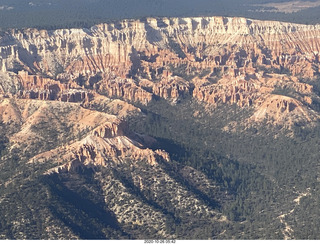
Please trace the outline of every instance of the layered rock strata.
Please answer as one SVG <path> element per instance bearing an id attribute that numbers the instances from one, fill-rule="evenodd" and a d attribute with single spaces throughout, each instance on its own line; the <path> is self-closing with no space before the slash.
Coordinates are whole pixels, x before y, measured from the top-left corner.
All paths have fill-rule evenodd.
<path id="1" fill-rule="evenodd" d="M 288 89 L 300 94 L 301 100 L 307 106 L 313 102 L 313 86 L 300 81 L 297 77 L 314 78 L 319 72 L 320 26 L 295 24 L 272 21 L 261 21 L 242 18 L 212 17 L 199 17 L 195 18 L 148 18 L 144 20 L 124 20 L 113 23 L 96 25 L 88 29 L 64 29 L 52 31 L 31 29 L 19 30 L 9 30 L 0 37 L 0 65 L 3 74 L 0 78 L 0 91 L 4 97 L 14 93 L 23 98 L 75 102 L 90 101 L 95 93 L 88 90 L 93 90 L 106 96 L 119 98 L 136 103 L 148 104 L 156 96 L 173 101 L 190 94 L 197 100 L 215 106 L 220 103 L 236 104 L 241 107 L 252 106 L 260 106 L 274 90 Z M 43 78 L 43 73 L 49 78 Z"/>
<path id="2" fill-rule="evenodd" d="M 19 147 L 25 143 L 33 141 L 25 146 L 24 150 L 31 150 L 30 146 L 45 140 L 52 139 L 50 135 L 52 128 L 56 132 L 60 131 L 59 140 L 55 142 L 55 147 L 51 150 L 39 154 L 28 160 L 31 162 L 44 162 L 50 160 L 60 165 L 48 172 L 67 172 L 83 166 L 93 167 L 98 166 L 108 167 L 113 164 L 119 164 L 127 162 L 136 163 L 144 162 L 154 166 L 161 160 L 168 162 L 170 159 L 168 154 L 161 150 L 152 150 L 148 148 L 156 140 L 144 136 L 131 133 L 125 122 L 116 116 L 101 112 L 86 109 L 76 103 L 63 103 L 56 101 L 44 101 L 25 99 L 6 98 L 0 101 L 0 122 L 5 124 L 17 127 L 17 131 L 9 137 L 12 148 Z M 66 144 L 59 144 L 59 141 L 70 141 Z M 47 132 L 43 136 L 40 132 L 43 130 Z"/>
<path id="3" fill-rule="evenodd" d="M 95 74 L 99 72 L 113 73 L 118 76 L 123 78 L 144 68 L 153 70 L 157 73 L 162 73 L 161 69 L 167 65 L 189 64 L 188 66 L 200 69 L 221 67 L 236 76 L 249 67 L 263 65 L 278 68 L 288 68 L 294 75 L 302 73 L 306 76 L 312 76 L 314 71 L 313 63 L 318 69 L 319 35 L 319 26 L 313 26 L 267 21 L 259 21 L 240 18 L 212 17 L 200 18 L 168 18 L 156 19 L 150 18 L 145 21 L 133 20 L 126 20 L 115 23 L 96 25 L 89 29 L 76 29 L 51 31 L 28 29 L 22 31 L 12 30 L 1 36 L 1 66 L 3 71 L 12 69 L 19 64 L 29 71 L 45 73 L 49 75 L 64 72 L 72 76 L 79 74 Z"/>

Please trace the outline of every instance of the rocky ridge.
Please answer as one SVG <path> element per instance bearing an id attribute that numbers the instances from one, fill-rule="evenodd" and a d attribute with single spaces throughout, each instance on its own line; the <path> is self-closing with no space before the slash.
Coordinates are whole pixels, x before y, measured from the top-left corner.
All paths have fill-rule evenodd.
<path id="1" fill-rule="evenodd" d="M 130 161 L 136 162 L 145 161 L 150 164 L 156 164 L 158 160 L 164 160 L 167 162 L 170 160 L 168 154 L 160 150 L 153 151 L 145 147 L 143 144 L 151 146 L 152 139 L 130 133 L 124 121 L 115 116 L 100 112 L 85 109 L 76 104 L 61 103 L 57 101 L 47 102 L 17 99 L 4 99 L 0 104 L 0 117 L 1 121 L 8 124 L 17 125 L 22 128 L 18 132 L 10 136 L 10 140 L 13 148 L 20 145 L 33 138 L 35 142 L 43 139 L 40 135 L 35 133 L 37 129 L 43 128 L 40 126 L 51 118 L 51 126 L 54 128 L 59 128 L 59 123 L 62 123 L 81 138 L 81 140 L 77 139 L 69 145 L 63 145 L 59 146 L 52 151 L 46 151 L 29 160 L 30 162 L 37 161 L 43 162 L 53 157 L 56 163 L 60 164 L 64 162 L 68 162 L 54 169 L 49 172 L 66 172 L 81 166 L 90 166 L 100 165 L 105 166 L 110 163 Z M 64 114 L 64 119 L 60 118 L 59 113 Z M 69 137 L 63 134 L 58 137 Z M 56 114 L 52 114 L 52 110 L 56 110 Z"/>
<path id="2" fill-rule="evenodd" d="M 191 191 L 190 187 L 201 190 L 204 185 L 210 188 L 209 194 L 217 193 L 226 198 L 227 194 L 221 191 L 214 181 L 210 180 L 203 174 L 189 167 L 181 173 L 185 180 L 189 180 L 189 170 L 197 176 L 197 182 L 190 181 L 188 188 L 178 180 L 180 176 L 174 176 L 171 167 L 175 167 L 168 154 L 162 150 L 153 150 L 149 148 L 156 140 L 148 136 L 132 133 L 122 118 L 106 113 L 84 108 L 82 104 L 67 102 L 16 98 L 0 98 L 0 120 L 7 128 L 4 136 L 8 137 L 10 151 L 19 153 L 19 163 L 26 169 L 31 168 L 33 173 L 42 175 L 53 190 L 47 189 L 44 198 L 55 203 L 52 206 L 48 204 L 40 210 L 47 216 L 45 224 L 46 229 L 41 232 L 49 239 L 64 238 L 83 238 L 72 225 L 60 220 L 53 208 L 59 209 L 55 196 L 61 197 L 60 188 L 55 191 L 56 184 L 50 181 L 56 177 L 63 179 L 63 189 L 74 197 L 74 191 L 88 189 L 90 193 L 82 202 L 87 203 L 91 193 L 97 198 L 112 212 L 112 216 L 122 230 L 138 238 L 156 236 L 160 238 L 177 238 L 176 234 L 172 231 L 175 224 L 168 224 L 173 218 L 169 210 L 177 212 L 177 217 L 181 213 L 187 213 L 186 223 L 190 223 L 196 219 L 195 226 L 198 220 L 211 225 L 224 227 L 229 221 L 225 215 Z M 107 109 L 116 110 L 125 117 L 125 109 L 132 113 L 133 108 L 124 102 L 97 96 L 87 106 L 95 106 L 103 104 Z M 85 181 L 81 183 L 73 178 L 79 171 L 93 170 L 94 178 L 94 184 Z M 26 238 L 27 234 L 24 229 L 29 224 L 16 219 L 13 235 Z M 19 177 L 25 173 L 19 170 L 15 176 L 1 179 L 0 186 L 10 187 L 17 184 Z M 18 218 L 29 219 L 25 212 L 18 207 Z M 104 233 L 103 238 L 109 238 L 111 233 Z M 1 201 L 7 201 L 7 196 L 3 195 Z M 101 187 L 99 192 L 94 191 L 96 187 Z M 31 176 L 27 179 L 23 178 L 23 182 L 30 180 Z M 85 221 L 92 219 L 85 215 Z M 84 212 L 90 214 L 91 209 Z M 3 157 L 4 162 L 9 159 Z M 35 171 L 35 166 L 40 169 Z M 28 208 L 33 209 L 33 205 Z"/>
<path id="3" fill-rule="evenodd" d="M 126 20 L 111 24 L 101 24 L 88 29 L 78 29 L 49 31 L 32 29 L 8 31 L 0 37 L 0 126 L 3 136 L 0 141 L 1 190 L 11 189 L 18 194 L 17 199 L 23 199 L 17 209 L 11 196 L 1 195 L 0 203 L 3 222 L 15 238 L 27 239 L 24 235 L 35 232 L 26 227 L 33 226 L 44 236 L 52 238 L 82 238 L 80 230 L 90 230 L 96 237 L 105 238 L 113 236 L 106 232 L 105 225 L 96 229 L 96 224 L 113 217 L 122 230 L 139 239 L 157 236 L 158 239 L 183 237 L 192 230 L 192 237 L 220 238 L 244 237 L 243 221 L 237 230 L 232 229 L 234 215 L 226 217 L 218 207 L 233 197 L 226 189 L 239 182 L 224 182 L 228 186 L 223 190 L 219 184 L 194 168 L 171 161 L 168 153 L 162 150 L 150 149 L 156 140 L 145 135 L 133 133 L 124 121 L 132 114 L 141 113 L 141 120 L 148 116 L 143 111 L 152 100 L 165 99 L 178 106 L 180 100 L 187 98 L 205 105 L 208 110 L 192 112 L 195 120 L 221 104 L 234 105 L 242 111 L 251 111 L 251 115 L 232 122 L 224 128 L 227 132 L 234 130 L 233 122 L 250 126 L 267 124 L 288 129 L 293 125 L 310 126 L 319 120 L 319 111 L 315 106 L 319 98 L 317 84 L 306 80 L 317 77 L 319 70 L 318 50 L 319 46 L 319 26 L 312 26 L 237 18 L 212 17 L 208 18 L 149 18 L 145 20 Z M 19 194 L 35 188 L 23 184 L 35 176 L 43 176 L 52 185 L 41 192 L 47 201 L 41 216 L 49 216 L 44 223 L 49 228 L 43 231 L 34 210 L 37 204 L 30 204 L 26 212 L 24 197 Z M 101 204 L 113 214 L 107 218 L 92 210 L 100 209 Z M 23 216 L 30 213 L 37 226 L 25 224 Z M 7 216 L 6 206 L 17 211 L 20 215 Z M 266 234 L 264 228 L 251 229 L 252 225 L 248 222 L 248 228 L 252 231 L 258 230 L 264 238 Z M 89 210 L 72 201 L 80 199 L 89 206 Z M 207 130 L 200 139 L 201 143 L 207 143 Z M 219 131 L 224 136 L 230 141 L 231 134 Z M 221 164 L 217 164 L 214 173 L 218 175 Z M 79 225 L 78 216 L 83 216 L 84 222 Z M 8 238 L 8 234 L 1 231 L 1 238 Z M 216 115 L 221 117 L 226 110 L 222 110 Z M 235 173 L 239 172 L 237 165 L 233 165 Z M 256 209 L 261 217 L 263 209 Z M 93 229 L 104 230 L 97 234 Z M 210 164 L 219 160 L 215 157 Z M 213 126 L 208 124 L 205 131 Z M 93 204 L 98 199 L 100 204 Z M 76 219 L 65 219 L 71 216 Z"/>
<path id="4" fill-rule="evenodd" d="M 212 17 L 199 17 L 197 18 L 148 18 L 144 20 L 125 20 L 113 23 L 96 25 L 88 29 L 64 29 L 52 31 L 29 29 L 8 31 L 0 37 L 0 60 L 2 75 L 0 81 L 0 90 L 3 96 L 14 94 L 22 98 L 79 102 L 85 103 L 92 99 L 94 91 L 112 98 L 121 98 L 130 102 L 147 104 L 156 96 L 175 101 L 189 94 L 197 100 L 215 106 L 220 103 L 236 104 L 241 107 L 255 106 L 257 110 L 270 93 L 281 86 L 303 95 L 300 101 L 306 106 L 312 103 L 312 86 L 301 81 L 296 77 L 313 78 L 319 71 L 320 26 L 316 25 L 304 25 L 270 21 L 261 21 L 242 18 Z M 289 79 L 285 81 L 281 74 L 285 74 Z M 47 79 L 41 74 L 46 74 Z"/>
<path id="5" fill-rule="evenodd" d="M 166 152 L 159 150 L 153 151 L 150 149 L 146 148 L 140 143 L 127 137 L 124 130 L 124 124 L 117 121 L 116 123 L 108 122 L 95 128 L 92 133 L 87 136 L 82 140 L 62 149 L 67 153 L 63 156 L 60 155 L 62 161 L 66 161 L 67 163 L 52 169 L 48 171 L 49 174 L 54 172 L 59 173 L 73 171 L 78 168 L 84 166 L 89 167 L 100 166 L 109 167 L 115 163 L 134 162 L 138 163 L 144 161 L 151 165 L 157 164 L 157 161 L 162 160 L 169 162 L 169 156 Z M 38 155 L 37 160 L 42 156 L 43 155 Z"/>

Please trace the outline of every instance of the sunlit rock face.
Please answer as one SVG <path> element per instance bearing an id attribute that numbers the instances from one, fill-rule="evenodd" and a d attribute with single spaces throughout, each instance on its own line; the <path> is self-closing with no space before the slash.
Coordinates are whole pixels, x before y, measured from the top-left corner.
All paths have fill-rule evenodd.
<path id="1" fill-rule="evenodd" d="M 302 103 L 312 104 L 312 85 L 301 82 L 299 78 L 313 78 L 319 71 L 320 25 L 304 25 L 271 21 L 261 21 L 242 18 L 210 17 L 198 17 L 196 18 L 148 18 L 144 20 L 125 20 L 107 24 L 100 24 L 87 29 L 65 29 L 50 31 L 33 29 L 17 30 L 9 30 L 0 37 L 0 90 L 1 96 L 15 96 L 26 99 L 55 100 L 65 102 L 79 102 L 87 104 L 99 93 L 110 98 L 118 98 L 134 103 L 147 104 L 157 96 L 175 102 L 182 98 L 190 95 L 199 102 L 204 102 L 212 106 L 223 103 L 235 104 L 241 107 L 254 106 L 258 109 L 275 89 L 282 88 L 290 89 L 300 94 Z"/>

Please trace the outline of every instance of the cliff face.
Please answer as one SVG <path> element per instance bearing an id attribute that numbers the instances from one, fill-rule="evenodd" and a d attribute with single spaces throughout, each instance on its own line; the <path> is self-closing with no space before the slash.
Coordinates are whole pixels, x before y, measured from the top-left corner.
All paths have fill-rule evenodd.
<path id="1" fill-rule="evenodd" d="M 89 102 L 93 96 L 93 92 L 83 89 L 79 88 L 74 82 L 64 83 L 59 82 L 59 81 L 48 78 L 44 78 L 38 75 L 28 75 L 28 73 L 24 71 L 19 71 L 18 74 L 23 90 L 21 90 L 16 94 L 20 98 L 28 99 L 51 100 L 56 100 L 66 102 Z"/>
<path id="2" fill-rule="evenodd" d="M 319 26 L 311 26 L 277 22 L 251 20 L 240 18 L 207 17 L 209 18 L 196 18 L 148 19 L 144 21 L 126 20 L 111 24 L 103 24 L 94 26 L 90 29 L 78 29 L 49 31 L 29 29 L 23 31 L 13 30 L 1 37 L 1 66 L 3 71 L 8 70 L 18 63 L 22 65 L 30 72 L 41 72 L 51 75 L 66 73 L 73 77 L 79 74 L 113 73 L 121 77 L 125 77 L 129 74 L 143 68 L 145 63 L 149 63 L 148 68 L 160 69 L 166 64 L 188 63 L 192 67 L 202 68 L 209 67 L 220 67 L 232 69 L 237 74 L 237 69 L 250 67 L 254 64 L 259 65 L 269 65 L 273 67 L 283 66 L 290 69 L 294 75 L 304 71 L 305 75 L 312 75 L 311 63 L 318 63 L 319 41 Z"/>
<path id="3" fill-rule="evenodd" d="M 68 172 L 82 166 L 92 167 L 97 165 L 106 167 L 110 167 L 116 163 L 133 162 L 146 162 L 151 165 L 156 165 L 158 160 L 162 160 L 169 161 L 169 156 L 166 152 L 159 150 L 153 151 L 147 148 L 144 148 L 142 144 L 136 141 L 131 139 L 125 135 L 125 130 L 123 123 L 114 123 L 108 122 L 95 129 L 87 136 L 82 140 L 71 145 L 65 149 L 65 155 L 61 155 L 68 163 L 63 164 L 48 171 L 48 173 L 58 172 L 56 173 Z M 44 156 L 40 154 L 37 159 L 38 160 Z"/>
<path id="4" fill-rule="evenodd" d="M 306 228 L 318 225 L 296 218 L 287 193 L 294 189 L 294 195 L 307 186 L 317 185 L 319 175 L 315 172 L 319 142 L 318 136 L 310 126 L 318 126 L 320 109 L 320 89 L 318 83 L 320 38 L 320 26 L 312 26 L 237 18 L 208 17 L 204 18 L 149 18 L 144 21 L 126 20 L 114 23 L 96 25 L 89 29 L 77 29 L 48 31 L 32 29 L 8 31 L 0 35 L 0 177 L 1 197 L 0 206 L 4 211 L 0 237 L 27 239 L 22 234 L 36 233 L 32 238 L 83 238 L 82 233 L 97 233 L 88 237 L 100 239 L 113 237 L 105 227 L 112 216 L 122 229 L 115 226 L 114 230 L 129 234 L 135 239 L 207 238 L 222 239 L 255 237 L 279 239 L 279 213 L 288 213 L 286 217 Z M 40 194 L 33 186 L 35 177 L 46 185 Z M 174 161 L 160 148 L 169 150 Z M 108 208 L 113 215 L 101 215 Z M 221 209 L 231 213 L 228 217 L 221 213 Z M 205 174 L 191 167 L 192 165 L 204 170 Z M 41 202 L 47 200 L 42 207 L 33 197 Z M 252 207 L 248 214 L 244 206 Z M 72 235 L 62 232 L 69 229 Z M 286 135 L 298 135 L 287 139 Z"/>
<path id="5" fill-rule="evenodd" d="M 68 144 L 56 144 L 54 149 L 38 154 L 29 161 L 41 162 L 52 159 L 59 166 L 49 171 L 52 172 L 67 172 L 82 166 L 97 166 L 95 165 L 107 166 L 114 163 L 133 162 L 146 162 L 151 165 L 156 164 L 158 160 L 162 160 L 169 161 L 169 155 L 163 151 L 159 150 L 154 151 L 145 147 L 143 139 L 139 136 L 131 133 L 125 122 L 113 115 L 86 109 L 75 103 L 63 103 L 56 101 L 41 101 L 22 99 L 15 99 L 5 99 L 0 102 L 0 121 L 10 126 L 16 127 L 15 132 L 9 136 L 12 147 L 19 147 L 26 143 L 24 150 L 31 150 L 28 142 L 32 140 L 36 144 L 48 137 L 51 141 L 51 136 L 57 133 L 61 133 L 57 139 L 57 143 L 63 138 L 66 141 L 71 140 Z M 47 127 L 47 131 L 43 138 L 40 131 Z M 64 131 L 70 131 L 66 135 Z"/>
<path id="6" fill-rule="evenodd" d="M 118 100 L 113 100 L 97 95 L 88 105 L 91 109 L 85 109 L 83 104 L 69 102 L 38 100 L 40 99 L 4 98 L 0 99 L 0 115 L 1 143 L 6 142 L 5 156 L 1 155 L 1 166 L 5 174 L 1 179 L 1 187 L 6 188 L 12 192 L 19 191 L 8 189 L 12 186 L 20 187 L 26 181 L 35 182 L 35 178 L 40 178 L 47 190 L 38 205 L 39 192 L 33 183 L 24 189 L 29 189 L 31 195 L 23 198 L 27 201 L 32 198 L 31 209 L 40 214 L 36 219 L 40 220 L 46 215 L 45 228 L 40 233 L 48 239 L 79 239 L 83 238 L 80 231 L 70 228 L 70 224 L 62 221 L 53 209 L 61 209 L 59 204 L 67 203 L 70 198 L 74 199 L 71 209 L 82 209 L 85 213 L 84 222 L 74 221 L 75 226 L 84 226 L 83 230 L 91 225 L 91 214 L 99 205 L 109 210 L 111 215 L 102 215 L 104 221 L 111 216 L 116 224 L 117 230 L 122 229 L 138 238 L 149 237 L 156 235 L 162 238 L 177 238 L 177 234 L 172 232 L 167 223 L 173 219 L 166 209 L 172 208 L 177 213 L 187 213 L 190 218 L 205 223 L 224 226 L 229 223 L 226 216 L 217 209 L 210 203 L 206 203 L 200 195 L 190 190 L 191 184 L 194 190 L 206 186 L 210 191 L 206 194 L 219 195 L 223 199 L 228 196 L 215 182 L 193 168 L 188 167 L 183 176 L 175 172 L 176 164 L 170 160 L 169 154 L 160 149 L 154 150 L 147 148 L 157 141 L 147 136 L 133 133 L 126 122 L 114 115 L 92 109 L 100 105 L 99 110 L 109 109 L 125 117 L 125 111 L 130 112 L 134 110 L 133 106 Z M 0 202 L 2 207 L 10 205 L 14 209 L 19 209 L 19 217 L 9 211 L 5 218 L 19 218 L 23 216 L 23 220 L 15 222 L 19 232 L 13 231 L 15 237 L 26 237 L 29 233 L 29 221 L 22 221 L 31 219 L 24 209 L 16 206 L 16 202 L 6 194 L 2 194 L 4 201 Z M 85 192 L 81 198 L 75 198 L 72 189 L 90 189 L 91 193 Z M 185 185 L 180 182 L 188 182 L 193 177 L 189 175 L 190 170 L 197 178 L 197 183 L 190 182 Z M 80 213 L 76 212 L 64 212 L 62 216 L 73 217 Z M 56 180 L 62 177 L 68 181 L 60 184 L 58 190 Z M 99 204 L 91 204 L 91 194 L 96 199 L 100 199 Z M 92 184 L 80 179 L 86 175 L 92 180 Z M 93 227 L 97 230 L 105 230 L 105 225 Z M 110 238 L 109 232 L 105 232 L 101 238 Z M 88 208 L 82 208 L 83 204 L 89 203 Z M 94 214 L 93 220 L 97 220 L 98 215 Z M 151 234 L 145 231 L 152 229 Z M 141 228 L 141 232 L 137 232 L 137 228 Z M 155 208 L 156 204 L 162 208 Z M 77 175 L 81 177 L 74 180 Z M 15 168 L 11 163 L 16 163 Z"/>
<path id="7" fill-rule="evenodd" d="M 130 102 L 148 104 L 155 96 L 173 101 L 190 94 L 197 100 L 215 106 L 220 103 L 236 104 L 241 107 L 254 106 L 259 107 L 271 92 L 280 88 L 290 89 L 300 94 L 302 103 L 311 104 L 313 86 L 300 81 L 297 77 L 312 78 L 319 72 L 320 26 L 303 25 L 270 21 L 262 21 L 239 18 L 209 17 L 202 18 L 149 18 L 144 21 L 136 20 L 125 20 L 113 23 L 96 25 L 88 29 L 66 29 L 51 31 L 31 29 L 9 31 L 0 37 L 0 64 L 2 71 L 0 78 L 0 91 L 3 97 L 15 94 L 21 98 L 87 103 L 93 99 L 95 92 L 114 98 L 120 98 Z M 284 80 L 283 75 L 290 78 Z"/>

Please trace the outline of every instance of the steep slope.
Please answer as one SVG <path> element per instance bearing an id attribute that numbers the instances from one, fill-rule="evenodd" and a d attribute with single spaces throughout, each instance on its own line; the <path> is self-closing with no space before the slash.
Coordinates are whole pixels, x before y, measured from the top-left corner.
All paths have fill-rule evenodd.
<path id="1" fill-rule="evenodd" d="M 258 111 L 260 105 L 268 98 L 269 94 L 280 89 L 288 89 L 299 95 L 299 99 L 306 108 L 320 97 L 312 95 L 314 85 L 306 84 L 305 78 L 313 79 L 319 72 L 319 26 L 303 25 L 270 21 L 260 21 L 241 18 L 208 17 L 204 18 L 149 18 L 144 21 L 134 20 L 125 20 L 114 23 L 96 25 L 89 29 L 77 29 L 49 31 L 32 29 L 20 30 L 11 30 L 1 36 L 0 62 L 2 69 L 0 91 L 7 96 L 13 93 L 22 98 L 65 101 L 86 103 L 94 97 L 93 90 L 110 97 L 119 97 L 132 102 L 146 104 L 157 96 L 175 101 L 190 94 L 196 99 L 214 106 L 218 103 L 229 103 L 241 106 L 256 106 Z"/>
<path id="2" fill-rule="evenodd" d="M 288 239 L 292 238 L 310 239 L 319 237 L 319 212 L 316 207 L 319 200 L 318 178 L 320 90 L 319 81 L 319 26 L 223 17 L 193 18 L 148 18 L 144 20 L 127 20 L 93 26 L 89 29 L 64 29 L 52 31 L 31 29 L 6 31 L 0 35 L 0 214 L 1 238 L 6 239 L 175 239 Z M 304 206 L 308 215 L 303 215 Z"/>
<path id="3" fill-rule="evenodd" d="M 144 145 L 153 145 L 155 140 L 147 136 L 131 133 L 125 122 L 112 115 L 82 108 L 79 104 L 55 101 L 45 101 L 14 99 L 4 99 L 0 104 L 1 133 L 8 138 L 1 160 L 1 200 L 0 205 L 2 214 L 1 227 L 1 237 L 13 239 L 40 239 L 76 239 L 80 238 L 91 239 L 132 238 L 177 238 L 186 234 L 185 226 L 194 225 L 195 230 L 199 228 L 198 238 L 214 238 L 225 229 L 228 221 L 215 204 L 220 200 L 209 199 L 206 192 L 197 188 L 204 181 L 216 194 L 223 194 L 218 185 L 199 172 L 191 168 L 198 176 L 198 181 L 187 186 L 184 182 L 192 178 L 186 171 L 183 175 L 172 169 L 185 168 L 171 161 L 169 155 L 161 150 L 151 150 Z M 204 237 L 201 233 L 201 225 L 204 221 L 210 230 Z M 174 228 L 182 228 L 178 234 Z M 14 204 L 18 204 L 18 208 L 13 210 Z"/>

